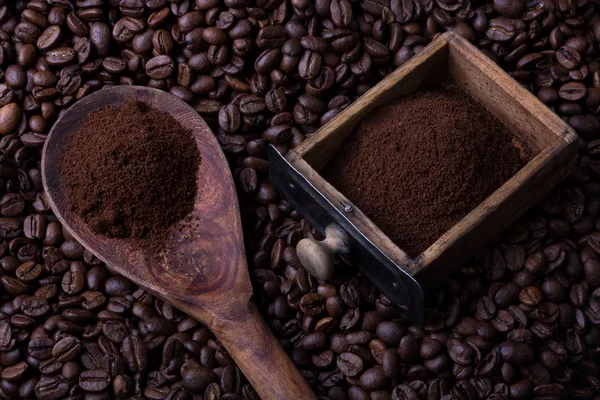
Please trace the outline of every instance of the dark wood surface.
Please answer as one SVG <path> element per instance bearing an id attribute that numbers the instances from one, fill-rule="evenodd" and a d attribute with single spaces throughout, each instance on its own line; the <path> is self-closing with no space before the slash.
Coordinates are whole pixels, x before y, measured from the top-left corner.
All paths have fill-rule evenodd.
<path id="1" fill-rule="evenodd" d="M 481 247 L 498 235 L 567 175 L 575 159 L 577 147 L 577 135 L 567 124 L 465 39 L 454 33 L 448 32 L 439 36 L 421 52 L 380 82 L 313 135 L 287 154 L 286 158 L 350 220 L 364 235 L 410 275 L 416 278 L 425 289 L 431 288 L 445 279 L 452 270 L 460 266 Z M 343 211 L 350 201 L 320 176 L 319 171 L 342 145 L 365 115 L 378 106 L 403 95 L 437 84 L 448 76 L 512 130 L 517 142 L 528 145 L 538 153 L 519 172 L 462 219 L 420 255 L 410 257 L 390 240 L 373 222 L 353 204 L 351 213 Z"/>
<path id="2" fill-rule="evenodd" d="M 206 324 L 223 344 L 261 397 L 266 400 L 293 399 L 317 399 L 265 324 L 255 306 L 245 256 L 242 229 L 236 192 L 227 161 L 214 135 L 206 124 L 191 107 L 168 93 L 146 87 L 120 86 L 102 90 L 86 97 L 71 107 L 55 124 L 48 137 L 42 156 L 42 178 L 48 202 L 60 221 L 78 241 L 104 262 L 126 277 Z M 191 130 L 202 159 L 197 179 L 198 189 L 191 222 L 180 223 L 172 229 L 173 236 L 171 249 L 158 254 L 149 254 L 131 241 L 112 239 L 94 234 L 79 216 L 70 211 L 58 165 L 70 139 L 90 111 L 107 106 L 117 106 L 132 98 L 169 113 L 186 128 Z"/>

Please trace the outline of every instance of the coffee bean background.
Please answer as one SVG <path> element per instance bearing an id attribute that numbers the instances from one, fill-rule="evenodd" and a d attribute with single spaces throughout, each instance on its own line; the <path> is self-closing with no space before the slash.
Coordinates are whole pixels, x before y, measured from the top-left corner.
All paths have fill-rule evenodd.
<path id="1" fill-rule="evenodd" d="M 110 271 L 65 232 L 48 207 L 42 189 L 39 162 L 46 135 L 57 117 L 73 102 L 106 86 L 136 84 L 164 89 L 191 104 L 210 125 L 229 158 L 239 191 L 249 262 L 257 300 L 269 326 L 319 397 L 332 400 L 467 399 L 586 399 L 600 396 L 600 112 L 600 8 L 594 0 L 289 0 L 0 0 L 0 399 L 258 399 L 225 350 L 204 326 Z M 319 235 L 281 198 L 267 179 L 266 143 L 273 143 L 284 153 L 331 119 L 393 69 L 420 52 L 435 35 L 449 29 L 469 39 L 575 128 L 581 138 L 578 162 L 570 177 L 524 218 L 447 280 L 429 299 L 424 327 L 410 326 L 398 310 L 363 277 L 343 267 L 330 282 L 317 282 L 304 271 L 294 251 L 299 239 Z"/>

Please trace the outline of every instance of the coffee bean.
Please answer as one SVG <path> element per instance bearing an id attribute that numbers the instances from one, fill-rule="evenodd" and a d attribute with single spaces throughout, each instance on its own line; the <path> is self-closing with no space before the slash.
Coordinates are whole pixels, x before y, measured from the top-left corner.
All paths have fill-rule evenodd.
<path id="1" fill-rule="evenodd" d="M 343 374 L 349 377 L 354 377 L 358 376 L 362 373 L 364 366 L 362 359 L 356 355 L 348 352 L 339 355 L 337 361 L 337 366 Z"/>
<path id="2" fill-rule="evenodd" d="M 172 53 L 174 48 L 174 43 L 172 38 L 168 32 L 163 29 L 158 29 L 154 34 L 152 38 L 152 44 L 155 51 L 159 54 L 167 55 Z"/>
<path id="3" fill-rule="evenodd" d="M 69 390 L 69 386 L 61 377 L 57 376 L 42 376 L 35 386 L 35 392 L 36 398 L 46 400 L 55 400 L 63 398 L 67 394 Z"/>
<path id="4" fill-rule="evenodd" d="M 57 46 L 60 41 L 62 37 L 62 31 L 60 26 L 55 25 L 51 25 L 43 32 L 37 40 L 37 46 L 40 50 L 45 51 L 49 50 Z"/>
<path id="5" fill-rule="evenodd" d="M 113 342 L 120 343 L 128 336 L 129 332 L 127 328 L 122 322 L 115 320 L 108 320 L 103 324 L 102 330 L 105 335 L 109 340 Z"/>
<path id="6" fill-rule="evenodd" d="M 210 369 L 206 368 L 192 360 L 190 360 L 181 365 L 181 376 L 183 380 L 183 386 L 190 391 L 198 393 L 204 391 L 213 380 L 215 380 L 215 374 Z"/>
<path id="7" fill-rule="evenodd" d="M 49 64 L 53 66 L 58 67 L 64 66 L 72 62 L 75 58 L 76 54 L 73 48 L 67 47 L 59 47 L 46 52 L 46 58 Z"/>
<path id="8" fill-rule="evenodd" d="M 56 343 L 52 349 L 52 356 L 59 361 L 64 362 L 70 361 L 78 356 L 81 348 L 80 341 L 74 337 L 70 336 L 67 336 Z"/>
<path id="9" fill-rule="evenodd" d="M 450 338 L 446 344 L 448 352 L 451 359 L 458 364 L 466 366 L 472 364 L 474 355 L 473 350 L 468 344 L 458 339 Z"/>
<path id="10" fill-rule="evenodd" d="M 210 27 L 203 30 L 202 35 L 205 41 L 211 44 L 216 45 L 222 45 L 226 44 L 228 40 L 225 32 L 218 28 L 214 27 Z"/>
<path id="11" fill-rule="evenodd" d="M 171 76 L 174 70 L 174 66 L 172 58 L 168 56 L 164 55 L 160 55 L 153 58 L 148 61 L 145 66 L 146 72 L 150 78 L 155 79 L 163 79 Z"/>
<path id="12" fill-rule="evenodd" d="M 52 355 L 52 349 L 54 345 L 54 341 L 50 338 L 46 337 L 32 339 L 28 344 L 28 348 L 30 356 L 39 360 L 44 360 L 49 359 Z"/>
<path id="13" fill-rule="evenodd" d="M 18 279 L 23 282 L 26 283 L 32 282 L 39 278 L 43 270 L 42 265 L 31 261 L 20 265 L 15 272 Z"/>
<path id="14" fill-rule="evenodd" d="M 324 350 L 327 343 L 327 337 L 324 333 L 320 332 L 320 333 L 315 332 L 305 336 L 302 341 L 303 348 L 309 351 L 317 351 Z"/>
<path id="15" fill-rule="evenodd" d="M 498 307 L 502 308 L 506 308 L 511 304 L 516 302 L 519 296 L 520 288 L 517 284 L 510 282 L 500 286 L 494 295 L 494 302 Z"/>
<path id="16" fill-rule="evenodd" d="M 112 296 L 124 296 L 130 294 L 132 286 L 131 282 L 120 276 L 114 276 L 105 281 L 104 288 L 107 295 Z"/>
<path id="17" fill-rule="evenodd" d="M 536 386 L 533 390 L 533 399 L 541 399 L 543 398 L 552 399 L 552 400 L 561 398 L 564 394 L 564 390 L 562 386 L 557 384 L 541 384 L 543 385 Z"/>
<path id="18" fill-rule="evenodd" d="M 19 107 L 16 103 L 10 103 L 5 105 L 0 108 L 0 134 L 5 135 L 12 133 L 16 130 L 21 120 L 21 111 Z"/>
<path id="19" fill-rule="evenodd" d="M 387 382 L 382 367 L 378 366 L 375 366 L 363 372 L 360 376 L 360 385 L 363 389 L 371 391 L 376 390 L 383 389 Z"/>
<path id="20" fill-rule="evenodd" d="M 284 28 L 280 25 L 269 25 L 262 28 L 258 33 L 256 37 L 256 43 L 258 47 L 262 49 L 271 48 L 278 48 L 282 46 L 285 40 L 285 32 Z"/>
<path id="21" fill-rule="evenodd" d="M 322 65 L 322 56 L 318 53 L 309 51 L 305 51 L 302 56 L 299 63 L 298 68 L 299 73 L 302 78 L 307 79 L 311 79 L 317 77 L 321 69 Z"/>
<path id="22" fill-rule="evenodd" d="M 571 47 L 567 46 L 563 46 L 557 50 L 556 55 L 557 60 L 564 68 L 568 69 L 572 69 L 576 67 L 581 61 L 581 56 L 578 51 Z"/>
<path id="23" fill-rule="evenodd" d="M 89 392 L 96 393 L 101 392 L 108 388 L 110 384 L 110 375 L 106 371 L 98 369 L 95 369 L 83 371 L 79 376 L 79 385 L 84 391 Z"/>
<path id="24" fill-rule="evenodd" d="M 38 38 L 41 34 L 40 28 L 33 24 L 27 21 L 24 21 L 17 24 L 14 28 L 14 34 L 17 39 L 26 44 L 35 44 Z"/>
<path id="25" fill-rule="evenodd" d="M 325 299 L 319 295 L 315 293 L 310 293 L 303 296 L 300 301 L 300 308 L 303 313 L 310 315 L 318 315 L 322 313 L 325 309 Z"/>
<path id="26" fill-rule="evenodd" d="M 503 360 L 510 363 L 515 364 L 527 364 L 534 360 L 534 354 L 533 350 L 529 344 L 518 342 L 504 342 L 499 347 L 500 351 L 500 355 Z"/>
<path id="27" fill-rule="evenodd" d="M 502 17 L 497 18 L 489 20 L 489 27 L 486 33 L 487 38 L 491 40 L 501 42 L 505 42 L 511 40 L 515 36 L 516 32 L 516 28 L 512 20 Z"/>
<path id="28" fill-rule="evenodd" d="M 123 340 L 121 350 L 124 356 L 128 366 L 130 370 L 134 372 L 138 372 L 142 371 L 146 368 L 148 361 L 147 353 L 146 348 L 144 344 L 140 338 L 136 336 L 128 336 Z"/>
<path id="29" fill-rule="evenodd" d="M 241 122 L 241 115 L 238 107 L 231 105 L 229 105 L 222 108 L 219 112 L 219 125 L 225 132 L 232 133 L 236 131 L 240 128 Z"/>
<path id="30" fill-rule="evenodd" d="M 124 43 L 130 41 L 137 33 L 141 32 L 144 28 L 144 23 L 139 19 L 129 17 L 125 17 L 118 20 L 115 24 L 112 31 L 112 35 L 114 39 L 118 42 Z"/>
<path id="31" fill-rule="evenodd" d="M 46 360 L 39 363 L 38 368 L 38 369 L 42 374 L 53 375 L 59 372 L 62 368 L 63 364 L 59 361 L 54 358 L 53 358 Z"/>
<path id="32" fill-rule="evenodd" d="M 8 367 L 3 370 L 1 375 L 2 379 L 6 380 L 10 382 L 16 381 L 20 381 L 25 375 L 27 371 L 28 367 L 27 362 L 21 362 L 14 365 Z"/>
<path id="33" fill-rule="evenodd" d="M 266 108 L 264 100 L 260 97 L 256 95 L 248 95 L 243 97 L 240 101 L 239 108 L 242 114 L 257 114 L 262 112 Z"/>
<path id="34" fill-rule="evenodd" d="M 395 0 L 390 2 L 391 10 L 395 17 L 398 22 L 402 23 L 406 23 L 410 21 L 412 17 L 414 10 L 414 6 L 412 2 L 407 0 Z"/>
<path id="35" fill-rule="evenodd" d="M 127 68 L 127 64 L 125 60 L 121 58 L 115 57 L 106 57 L 103 61 L 102 65 L 105 70 L 113 74 L 119 74 L 123 72 Z"/>
<path id="36" fill-rule="evenodd" d="M 353 16 L 351 4 L 348 0 L 332 0 L 329 7 L 331 18 L 335 25 L 342 27 L 349 25 L 352 21 Z"/>
<path id="37" fill-rule="evenodd" d="M 41 297 L 33 296 L 22 301 L 21 306 L 22 312 L 26 315 L 30 317 L 40 317 L 49 312 L 50 308 L 47 299 Z"/>
<path id="38" fill-rule="evenodd" d="M 264 74 L 269 72 L 273 70 L 279 63 L 281 59 L 281 51 L 278 49 L 267 49 L 260 54 L 256 60 L 254 67 L 256 72 L 260 74 Z"/>
<path id="39" fill-rule="evenodd" d="M 439 355 L 443 348 L 443 343 L 437 339 L 427 338 L 422 343 L 420 349 L 420 356 L 424 359 L 431 359 Z"/>

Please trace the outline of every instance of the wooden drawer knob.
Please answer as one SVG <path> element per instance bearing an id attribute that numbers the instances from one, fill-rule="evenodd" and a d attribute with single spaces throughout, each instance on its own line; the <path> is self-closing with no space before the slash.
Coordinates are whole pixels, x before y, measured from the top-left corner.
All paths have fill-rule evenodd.
<path id="1" fill-rule="evenodd" d="M 304 268 L 312 275 L 319 280 L 328 280 L 334 275 L 334 259 L 337 254 L 345 255 L 349 254 L 350 248 L 350 240 L 348 235 L 339 225 L 332 223 L 325 228 L 325 240 L 319 241 L 308 238 L 302 239 L 297 245 L 296 252 Z"/>

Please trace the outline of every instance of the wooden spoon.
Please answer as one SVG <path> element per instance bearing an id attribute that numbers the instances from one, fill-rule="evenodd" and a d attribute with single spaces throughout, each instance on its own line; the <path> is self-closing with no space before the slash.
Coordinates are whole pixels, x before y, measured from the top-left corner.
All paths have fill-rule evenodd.
<path id="1" fill-rule="evenodd" d="M 78 241 L 105 263 L 138 285 L 196 318 L 209 327 L 230 354 L 263 400 L 299 399 L 317 399 L 313 393 L 263 321 L 255 305 L 245 257 L 242 229 L 236 192 L 228 164 L 216 138 L 204 121 L 191 107 L 171 94 L 145 87 L 121 86 L 102 90 L 86 97 L 74 105 L 56 122 L 47 139 L 42 156 L 42 177 L 48 203 L 60 221 Z M 173 230 L 170 249 L 160 254 L 149 254 L 128 240 L 112 239 L 93 233 L 80 217 L 70 211 L 59 169 L 59 161 L 71 138 L 90 111 L 108 106 L 118 106 L 131 99 L 146 103 L 159 110 L 169 113 L 185 127 L 191 130 L 202 159 L 197 177 L 198 191 L 192 213 L 193 223 L 179 223 Z"/>

